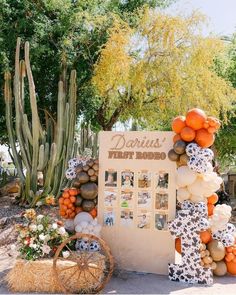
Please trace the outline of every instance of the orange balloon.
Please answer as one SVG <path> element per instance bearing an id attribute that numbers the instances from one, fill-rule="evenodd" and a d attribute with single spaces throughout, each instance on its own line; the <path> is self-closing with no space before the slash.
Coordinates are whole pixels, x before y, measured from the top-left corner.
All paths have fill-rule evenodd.
<path id="1" fill-rule="evenodd" d="M 93 218 L 97 217 L 97 210 L 98 209 L 94 208 L 89 212 L 90 214 Z"/>
<path id="2" fill-rule="evenodd" d="M 203 243 L 206 244 L 211 241 L 212 237 L 210 232 L 208 230 L 200 232 L 200 238 Z"/>
<path id="3" fill-rule="evenodd" d="M 213 215 L 213 211 L 215 206 L 212 204 L 207 204 L 208 210 L 208 216 L 209 216 Z"/>
<path id="4" fill-rule="evenodd" d="M 178 134 L 180 133 L 182 129 L 186 126 L 185 119 L 185 117 L 183 116 L 179 116 L 175 118 L 174 118 L 172 122 L 172 130 Z"/>
<path id="5" fill-rule="evenodd" d="M 233 247 L 231 246 L 227 247 L 226 246 L 226 250 L 228 253 L 232 253 L 233 251 Z"/>
<path id="6" fill-rule="evenodd" d="M 76 197 L 73 195 L 70 196 L 70 201 L 73 203 L 77 202 L 76 201 Z"/>
<path id="7" fill-rule="evenodd" d="M 203 148 L 207 148 L 211 146 L 214 142 L 215 138 L 214 134 L 210 133 L 205 129 L 201 129 L 197 131 L 196 134 L 195 140 L 197 144 Z"/>
<path id="8" fill-rule="evenodd" d="M 76 196 L 78 193 L 76 188 L 70 188 L 69 191 L 68 191 L 71 196 Z"/>
<path id="9" fill-rule="evenodd" d="M 234 261 L 227 262 L 226 260 L 226 264 L 228 273 L 233 274 L 231 275 L 236 275 L 236 263 L 232 262 Z"/>
<path id="10" fill-rule="evenodd" d="M 214 134 L 216 132 L 216 128 L 214 127 L 211 127 L 207 128 L 207 131 L 210 133 Z"/>
<path id="11" fill-rule="evenodd" d="M 65 198 L 69 198 L 70 196 L 70 194 L 66 191 L 67 192 L 64 191 L 62 195 L 64 199 Z"/>
<path id="12" fill-rule="evenodd" d="M 217 202 L 219 198 L 217 194 L 215 193 L 212 194 L 212 195 L 207 198 L 208 202 L 208 204 L 213 204 L 217 203 Z"/>
<path id="13" fill-rule="evenodd" d="M 68 205 L 67 206 L 72 202 L 69 201 L 71 200 L 67 198 L 65 199 L 64 200 L 64 205 Z"/>
<path id="14" fill-rule="evenodd" d="M 59 199 L 59 204 L 63 204 L 64 200 L 61 196 Z"/>
<path id="15" fill-rule="evenodd" d="M 227 253 L 225 257 L 225 260 L 228 262 L 232 261 L 235 257 L 233 253 Z"/>
<path id="16" fill-rule="evenodd" d="M 176 238 L 175 241 L 175 249 L 180 255 L 181 253 L 181 239 L 180 238 Z"/>
<path id="17" fill-rule="evenodd" d="M 186 125 L 190 127 L 194 130 L 198 130 L 202 128 L 203 128 L 203 124 L 204 124 L 207 118 L 207 117 L 204 111 L 200 109 L 196 108 L 189 110 L 186 116 Z"/>
<path id="18" fill-rule="evenodd" d="M 192 128 L 188 127 L 184 127 L 181 132 L 180 135 L 182 139 L 183 140 L 189 142 L 193 141 L 195 139 L 196 133 Z"/>
<path id="19" fill-rule="evenodd" d="M 173 141 L 175 144 L 176 141 L 181 140 L 181 136 L 178 134 L 177 134 L 173 137 Z"/>

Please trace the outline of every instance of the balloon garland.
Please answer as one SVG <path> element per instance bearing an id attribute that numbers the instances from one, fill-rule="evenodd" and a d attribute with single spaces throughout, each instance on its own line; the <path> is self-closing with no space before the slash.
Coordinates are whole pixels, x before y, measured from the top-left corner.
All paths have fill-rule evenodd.
<path id="1" fill-rule="evenodd" d="M 234 225 L 229 222 L 231 215 L 231 207 L 227 205 L 215 205 L 218 201 L 218 196 L 215 192 L 220 189 L 222 179 L 214 171 L 212 163 L 215 154 L 211 148 L 215 139 L 215 133 L 220 129 L 220 123 L 218 119 L 211 116 L 208 117 L 203 110 L 195 108 L 187 112 L 186 116 L 179 116 L 173 119 L 172 124 L 172 130 L 176 133 L 173 138 L 173 147 L 168 154 L 169 159 L 177 163 L 176 181 L 177 185 L 177 198 L 182 210 L 179 211 L 175 220 L 169 222 L 169 229 L 171 233 L 176 239 L 176 250 L 182 254 L 182 268 L 178 267 L 174 264 L 169 264 L 169 276 L 171 280 L 183 281 L 191 283 L 195 282 L 208 284 L 212 283 L 209 273 L 209 269 L 213 270 L 213 273 L 218 276 L 226 275 L 227 271 L 231 274 L 236 275 L 236 230 Z M 198 230 L 187 231 L 189 226 L 180 216 L 184 215 L 190 220 L 192 216 L 197 214 L 193 204 L 197 205 L 201 204 L 205 204 L 207 211 L 208 226 L 204 230 L 198 231 L 200 243 L 196 242 L 195 246 L 186 244 L 186 233 L 194 235 Z M 199 269 L 194 275 L 193 269 L 188 269 L 187 264 L 191 265 L 190 261 L 186 262 L 184 257 L 189 256 L 188 259 L 191 259 L 190 251 L 197 262 Z M 191 227 L 199 228 L 199 220 L 204 217 L 203 209 L 202 213 L 198 211 L 198 216 L 195 220 L 192 218 Z M 178 220 L 178 230 L 173 230 L 174 225 Z M 189 206 L 189 211 L 186 216 L 186 206 Z M 177 235 L 179 230 L 182 235 Z M 201 271 L 205 268 L 205 272 Z M 201 272 L 201 277 L 198 276 Z M 187 237 L 191 240 L 190 236 Z"/>

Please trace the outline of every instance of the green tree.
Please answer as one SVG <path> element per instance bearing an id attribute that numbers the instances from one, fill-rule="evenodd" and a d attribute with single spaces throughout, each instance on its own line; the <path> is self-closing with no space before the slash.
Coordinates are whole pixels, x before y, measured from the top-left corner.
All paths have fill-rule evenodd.
<path id="1" fill-rule="evenodd" d="M 96 64 L 92 81 L 100 99 L 100 107 L 98 119 L 99 124 L 106 130 L 110 130 L 114 123 L 119 119 L 127 119 L 131 116 L 149 127 L 162 128 L 168 126 L 174 116 L 184 113 L 190 108 L 199 107 L 207 110 L 209 114 L 219 117 L 226 121 L 227 114 L 236 98 L 235 92 L 229 83 L 214 71 L 214 58 L 225 50 L 223 42 L 218 39 L 210 37 L 203 37 L 200 32 L 204 17 L 198 13 L 194 13 L 188 17 L 170 16 L 147 8 L 141 17 L 137 27 L 133 28 L 127 23 L 117 18 L 113 28 L 109 30 L 109 39 L 103 48 L 99 59 Z"/>
<path id="2" fill-rule="evenodd" d="M 39 114 L 42 119 L 56 116 L 57 82 L 59 76 L 65 68 L 75 68 L 78 72 L 78 92 L 80 98 L 78 108 L 78 115 L 83 115 L 85 121 L 91 121 L 92 125 L 96 127 L 97 117 L 97 113 L 99 109 L 99 98 L 95 95 L 90 82 L 94 66 L 99 56 L 101 46 L 107 41 L 108 35 L 108 29 L 111 27 L 116 14 L 132 26 L 136 25 L 139 15 L 136 11 L 144 6 L 155 7 L 165 7 L 171 4 L 175 0 L 136 0 L 126 1 L 82 0 L 78 1 L 66 0 L 0 0 L 0 77 L 0 87 L 3 88 L 3 72 L 7 70 L 12 70 L 15 48 L 16 38 L 20 36 L 23 41 L 29 41 L 31 45 L 32 68 L 35 79 L 37 94 L 37 99 L 40 110 Z M 5 121 L 4 105 L 1 90 L 0 97 L 0 131 L 1 141 L 7 140 Z M 28 106 L 29 107 L 26 100 L 26 111 Z"/>
<path id="3" fill-rule="evenodd" d="M 217 152 L 217 156 L 220 162 L 223 169 L 227 167 L 236 165 L 236 107 L 235 102 L 232 111 L 228 113 L 228 123 L 223 125 L 218 134 L 215 144 Z M 231 37 L 224 37 L 223 39 L 227 46 L 228 50 L 219 56 L 215 61 L 215 70 L 219 76 L 220 76 L 230 83 L 236 90 L 236 33 Z"/>

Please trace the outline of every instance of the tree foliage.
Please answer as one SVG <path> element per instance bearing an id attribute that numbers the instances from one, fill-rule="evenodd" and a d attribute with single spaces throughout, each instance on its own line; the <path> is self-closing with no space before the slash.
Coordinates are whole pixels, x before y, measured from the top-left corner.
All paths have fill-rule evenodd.
<path id="1" fill-rule="evenodd" d="M 203 37 L 200 32 L 201 25 L 204 21 L 204 16 L 194 12 L 190 17 L 171 16 L 152 10 L 146 9 L 141 18 L 137 27 L 132 28 L 121 20 L 117 19 L 112 29 L 109 30 L 109 38 L 102 50 L 100 58 L 96 64 L 93 79 L 93 84 L 100 98 L 99 123 L 106 129 L 110 129 L 111 125 L 117 118 L 126 119 L 131 116 L 146 125 L 155 127 L 166 126 L 173 116 L 186 112 L 189 108 L 198 107 L 205 109 L 210 114 L 226 120 L 227 113 L 231 108 L 236 96 L 234 91 L 230 84 L 217 74 L 213 69 L 215 57 L 225 50 L 222 40 L 210 37 Z"/>
<path id="2" fill-rule="evenodd" d="M 90 83 L 94 65 L 99 57 L 101 46 L 107 41 L 108 35 L 108 29 L 112 26 L 114 19 L 114 15 L 119 15 L 119 17 L 129 23 L 130 26 L 135 26 L 138 18 L 137 10 L 145 5 L 149 7 L 165 7 L 175 0 L 132 0 L 130 1 L 96 0 L 0 0 L 0 76 L 0 87 L 3 88 L 3 72 L 6 70 L 11 70 L 13 65 L 16 40 L 19 36 L 23 41 L 29 41 L 31 45 L 32 68 L 36 83 L 38 105 L 41 107 L 40 116 L 44 118 L 45 112 L 55 118 L 56 111 L 57 89 L 57 84 L 58 78 L 62 71 L 62 67 L 75 68 L 78 72 L 78 90 L 80 98 L 80 102 L 78 106 L 78 115 L 83 115 L 85 119 L 92 121 L 92 125 L 96 126 L 96 117 L 99 106 L 99 99 L 95 94 Z M 2 142 L 6 139 L 4 113 L 4 106 L 1 91 L 0 98 L 0 133 Z"/>

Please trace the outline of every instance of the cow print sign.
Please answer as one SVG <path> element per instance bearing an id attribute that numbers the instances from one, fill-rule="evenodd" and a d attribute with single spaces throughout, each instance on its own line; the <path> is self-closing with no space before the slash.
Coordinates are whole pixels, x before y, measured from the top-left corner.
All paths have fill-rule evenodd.
<path id="1" fill-rule="evenodd" d="M 175 238 L 181 238 L 181 246 L 182 264 L 169 264 L 169 279 L 173 281 L 178 281 L 188 283 L 192 283 L 205 284 L 209 285 L 213 283 L 213 278 L 211 269 L 202 267 L 200 263 L 201 262 L 200 251 L 200 237 L 199 233 L 209 228 L 209 223 L 207 219 L 207 207 L 205 203 L 201 202 L 196 204 L 186 200 L 181 205 L 181 209 L 178 213 L 176 218 L 168 223 L 168 227 L 171 234 Z"/>

